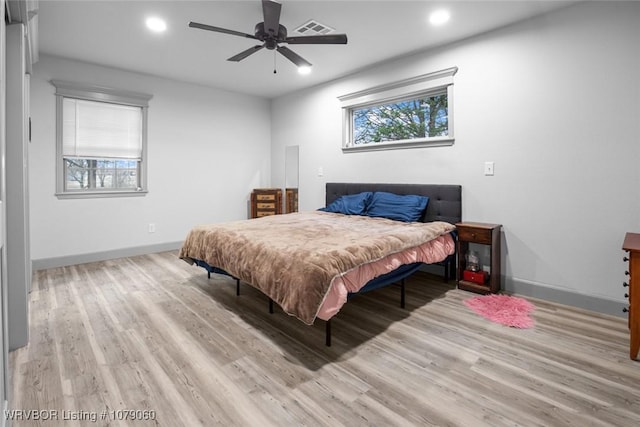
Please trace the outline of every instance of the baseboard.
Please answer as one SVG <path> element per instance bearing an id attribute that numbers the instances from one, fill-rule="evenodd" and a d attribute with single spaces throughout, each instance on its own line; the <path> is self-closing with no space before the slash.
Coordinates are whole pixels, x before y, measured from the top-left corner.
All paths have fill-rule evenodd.
<path id="1" fill-rule="evenodd" d="M 39 270 L 101 261 L 126 257 L 176 250 L 180 248 L 183 242 L 173 242 L 119 249 L 107 251 L 58 257 L 50 258 L 36 259 L 32 260 L 32 267 L 34 271 Z"/>
<path id="2" fill-rule="evenodd" d="M 547 286 L 539 283 L 518 279 L 503 277 L 503 289 L 506 293 L 522 295 L 576 307 L 619 317 L 627 317 L 623 310 L 628 305 L 622 302 L 601 297 L 579 293 L 568 290 Z M 33 271 L 38 270 L 86 263 L 139 255 L 175 250 L 181 248 L 182 242 L 170 242 L 161 244 L 143 246 L 86 254 L 33 260 Z M 444 271 L 442 266 L 425 265 L 421 270 L 441 275 Z"/>
<path id="3" fill-rule="evenodd" d="M 613 300 L 602 297 L 578 293 L 573 291 L 546 286 L 542 284 L 519 279 L 509 278 L 503 278 L 503 289 L 506 293 L 515 294 L 532 297 L 576 307 L 614 316 L 623 317 L 628 316 L 622 310 L 629 305 L 622 302 Z"/>
<path id="4" fill-rule="evenodd" d="M 627 303 L 596 296 L 578 293 L 569 290 L 546 286 L 542 284 L 521 279 L 517 279 L 506 277 L 502 277 L 502 289 L 505 293 L 531 297 L 575 307 L 594 311 L 599 313 L 621 317 L 627 317 L 627 314 L 623 312 L 623 308 L 629 307 Z M 435 274 L 443 275 L 443 267 L 434 265 L 425 265 L 421 270 Z"/>
<path id="5" fill-rule="evenodd" d="M 9 409 L 9 404 L 8 400 L 4 400 L 2 404 L 3 409 L 2 410 L 2 416 L 0 424 L 0 427 L 10 427 L 11 423 L 8 416 L 7 416 Z M 6 376 L 9 373 L 5 373 Z"/>

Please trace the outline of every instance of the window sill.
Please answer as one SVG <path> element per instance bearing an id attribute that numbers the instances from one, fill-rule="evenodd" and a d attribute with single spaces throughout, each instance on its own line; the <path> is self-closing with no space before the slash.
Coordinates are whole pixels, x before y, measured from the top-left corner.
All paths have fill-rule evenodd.
<path id="1" fill-rule="evenodd" d="M 411 142 L 405 141 L 395 141 L 364 144 L 346 147 L 342 147 L 343 152 L 347 153 L 350 152 L 375 151 L 382 150 L 403 149 L 427 147 L 453 146 L 455 138 L 451 137 L 445 137 L 441 138 L 434 138 L 427 140 L 419 140 Z"/>
<path id="2" fill-rule="evenodd" d="M 140 197 L 144 196 L 149 192 L 146 190 L 141 190 L 139 191 L 92 191 L 57 193 L 54 195 L 59 199 L 72 199 L 95 198 L 103 198 L 126 197 Z"/>

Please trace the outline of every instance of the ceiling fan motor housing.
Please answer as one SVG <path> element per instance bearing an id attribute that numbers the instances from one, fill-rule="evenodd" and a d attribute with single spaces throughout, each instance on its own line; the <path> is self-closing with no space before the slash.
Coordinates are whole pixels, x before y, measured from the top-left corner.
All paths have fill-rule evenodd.
<path id="1" fill-rule="evenodd" d="M 277 44 L 283 42 L 287 37 L 287 29 L 283 25 L 279 24 L 278 34 L 276 35 L 270 32 L 265 31 L 264 22 L 259 22 L 261 23 L 256 24 L 254 33 L 256 38 L 261 41 L 265 42 L 265 47 L 270 50 L 277 48 Z"/>

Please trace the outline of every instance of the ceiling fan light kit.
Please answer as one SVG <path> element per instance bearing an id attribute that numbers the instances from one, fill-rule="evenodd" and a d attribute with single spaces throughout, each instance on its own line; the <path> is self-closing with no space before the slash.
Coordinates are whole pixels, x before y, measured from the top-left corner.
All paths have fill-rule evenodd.
<path id="1" fill-rule="evenodd" d="M 281 3 L 269 0 L 262 0 L 262 5 L 264 21 L 256 24 L 253 35 L 237 31 L 195 22 L 190 22 L 188 27 L 232 35 L 260 41 L 263 44 L 255 45 L 227 59 L 229 61 L 238 62 L 242 60 L 264 48 L 268 50 L 275 50 L 297 66 L 301 74 L 307 74 L 312 64 L 286 46 L 280 44 L 347 44 L 347 34 L 332 34 L 288 37 L 286 26 L 280 25 Z"/>

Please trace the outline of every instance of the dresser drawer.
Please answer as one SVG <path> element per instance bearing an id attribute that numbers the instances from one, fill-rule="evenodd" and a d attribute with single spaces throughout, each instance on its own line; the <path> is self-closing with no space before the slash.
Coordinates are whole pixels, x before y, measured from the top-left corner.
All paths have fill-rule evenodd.
<path id="1" fill-rule="evenodd" d="M 262 188 L 260 189 L 254 189 L 251 194 L 251 218 L 254 218 L 272 215 L 277 215 L 282 213 L 282 190 L 275 188 L 272 189 Z"/>
<path id="2" fill-rule="evenodd" d="M 484 244 L 491 244 L 492 240 L 492 232 L 490 229 L 470 228 L 463 228 L 458 228 L 458 235 L 460 240 Z"/>
<path id="3" fill-rule="evenodd" d="M 275 203 L 271 202 L 272 203 L 258 202 L 256 205 L 257 209 L 268 209 L 275 210 L 276 206 L 275 207 Z"/>

